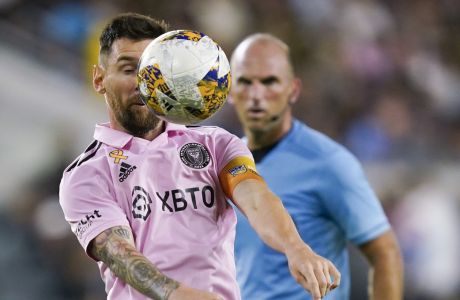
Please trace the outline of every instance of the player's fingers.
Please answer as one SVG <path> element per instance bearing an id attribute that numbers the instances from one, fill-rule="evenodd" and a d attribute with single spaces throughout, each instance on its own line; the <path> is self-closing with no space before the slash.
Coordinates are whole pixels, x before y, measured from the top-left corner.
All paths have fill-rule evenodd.
<path id="1" fill-rule="evenodd" d="M 336 288 L 340 285 L 341 278 L 341 274 L 340 273 L 334 265 L 330 262 L 329 263 L 329 270 L 330 274 L 333 278 L 333 282 L 331 287 L 330 290 L 334 290 Z"/>
<path id="2" fill-rule="evenodd" d="M 328 291 L 328 281 L 326 276 L 325 275 L 324 269 L 328 267 L 326 266 L 323 267 L 323 264 L 320 262 L 319 261 L 314 271 L 315 275 L 321 295 L 321 297 L 324 297 Z"/>
<path id="3" fill-rule="evenodd" d="M 297 280 L 300 285 L 309 292 L 314 300 L 319 300 L 322 298 L 321 293 L 321 291 L 315 274 L 313 268 L 307 268 L 299 272 L 299 279 Z"/>
<path id="4" fill-rule="evenodd" d="M 332 290 L 332 285 L 333 279 L 332 281 L 331 276 L 329 270 L 329 266 L 327 263 L 324 269 L 324 274 L 326 278 L 327 287 L 326 294 L 330 291 Z"/>

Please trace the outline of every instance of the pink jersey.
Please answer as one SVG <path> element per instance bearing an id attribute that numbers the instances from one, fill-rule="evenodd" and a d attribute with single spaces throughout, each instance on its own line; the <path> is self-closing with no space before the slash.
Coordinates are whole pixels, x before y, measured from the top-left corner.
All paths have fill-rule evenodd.
<path id="1" fill-rule="evenodd" d="M 245 145 L 235 136 L 217 127 L 189 127 L 168 123 L 165 131 L 151 142 L 110 128 L 105 124 L 96 126 L 93 144 L 76 160 L 64 172 L 60 188 L 60 202 L 66 218 L 82 246 L 86 249 L 91 240 L 106 229 L 116 226 L 128 226 L 132 229 L 137 249 L 142 253 L 166 275 L 195 288 L 218 293 L 228 300 L 240 299 L 239 289 L 236 282 L 234 256 L 233 252 L 236 218 L 233 210 L 228 204 L 219 182 L 219 173 L 227 163 L 238 157 L 253 157 Z M 98 262 L 109 299 L 148 299 L 114 275 L 103 263 Z"/>

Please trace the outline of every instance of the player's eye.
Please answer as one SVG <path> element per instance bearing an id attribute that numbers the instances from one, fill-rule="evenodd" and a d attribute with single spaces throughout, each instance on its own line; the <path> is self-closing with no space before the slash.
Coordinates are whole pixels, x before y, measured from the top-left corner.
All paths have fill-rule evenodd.
<path id="1" fill-rule="evenodd" d="M 265 78 L 261 80 L 261 83 L 267 86 L 272 85 L 278 82 L 279 82 L 278 78 L 274 76 L 270 76 L 270 77 Z"/>
<path id="2" fill-rule="evenodd" d="M 248 79 L 241 77 L 239 79 L 238 77 L 237 83 L 241 85 L 250 85 L 251 83 L 252 82 Z"/>
<path id="3" fill-rule="evenodd" d="M 136 70 L 135 68 L 131 67 L 125 67 L 127 68 L 123 68 L 122 71 L 123 73 L 128 74 L 133 74 Z"/>
<path id="4" fill-rule="evenodd" d="M 130 62 L 125 62 L 119 65 L 119 70 L 124 74 L 130 75 L 135 73 L 137 69 L 137 65 L 134 64 Z"/>

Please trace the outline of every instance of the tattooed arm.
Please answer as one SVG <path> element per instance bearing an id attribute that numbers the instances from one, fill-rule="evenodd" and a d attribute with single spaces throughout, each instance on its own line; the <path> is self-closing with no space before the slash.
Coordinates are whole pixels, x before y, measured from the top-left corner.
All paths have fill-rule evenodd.
<path id="1" fill-rule="evenodd" d="M 108 229 L 97 236 L 92 242 L 90 246 L 90 254 L 95 258 L 105 263 L 115 275 L 145 295 L 155 299 L 167 299 L 173 290 L 178 289 L 179 283 L 165 276 L 144 256 L 135 248 L 131 230 L 127 227 L 118 226 Z"/>
<path id="2" fill-rule="evenodd" d="M 115 275 L 143 294 L 153 299 L 162 300 L 173 300 L 178 299 L 191 300 L 198 299 L 221 300 L 222 298 L 215 294 L 197 290 L 187 287 L 161 273 L 148 259 L 135 248 L 134 241 L 130 227 L 119 226 L 108 229 L 97 236 L 91 243 L 89 247 L 89 254 L 95 258 L 105 263 Z"/>

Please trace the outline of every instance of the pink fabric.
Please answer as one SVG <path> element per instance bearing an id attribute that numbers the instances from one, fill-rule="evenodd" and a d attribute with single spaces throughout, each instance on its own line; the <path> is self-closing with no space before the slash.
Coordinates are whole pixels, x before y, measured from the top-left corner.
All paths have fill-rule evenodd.
<path id="1" fill-rule="evenodd" d="M 137 249 L 147 257 L 165 274 L 192 287 L 218 293 L 228 300 L 241 299 L 236 281 L 233 249 L 236 219 L 233 209 L 227 203 L 219 182 L 218 173 L 230 160 L 239 156 L 253 157 L 244 144 L 236 137 L 217 127 L 188 127 L 168 123 L 165 131 L 152 142 L 109 128 L 107 124 L 96 125 L 94 137 L 98 142 L 96 146 L 82 154 L 75 163 L 64 172 L 60 190 L 60 202 L 66 218 L 82 246 L 86 249 L 91 240 L 103 231 L 114 226 L 128 226 L 132 228 Z M 108 299 L 148 299 L 114 276 L 103 263 L 99 262 L 102 277 L 105 283 Z"/>

